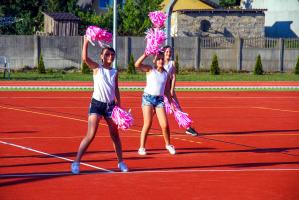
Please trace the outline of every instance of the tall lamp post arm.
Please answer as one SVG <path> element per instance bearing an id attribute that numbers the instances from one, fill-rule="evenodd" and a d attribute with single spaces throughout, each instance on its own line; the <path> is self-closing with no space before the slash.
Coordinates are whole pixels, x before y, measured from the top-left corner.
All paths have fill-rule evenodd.
<path id="1" fill-rule="evenodd" d="M 169 4 L 167 5 L 166 12 L 167 16 L 166 25 L 166 33 L 167 37 L 166 41 L 166 45 L 172 46 L 171 35 L 171 14 L 174 6 L 177 0 L 170 0 Z"/>

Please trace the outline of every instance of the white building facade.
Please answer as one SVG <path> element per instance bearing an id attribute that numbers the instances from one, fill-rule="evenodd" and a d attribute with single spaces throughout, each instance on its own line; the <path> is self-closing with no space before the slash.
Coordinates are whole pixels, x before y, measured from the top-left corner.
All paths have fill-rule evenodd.
<path id="1" fill-rule="evenodd" d="M 261 9 L 268 9 L 265 12 L 265 36 L 269 37 L 273 37 L 292 38 L 299 37 L 299 0 L 244 0 L 240 2 L 242 8 Z"/>

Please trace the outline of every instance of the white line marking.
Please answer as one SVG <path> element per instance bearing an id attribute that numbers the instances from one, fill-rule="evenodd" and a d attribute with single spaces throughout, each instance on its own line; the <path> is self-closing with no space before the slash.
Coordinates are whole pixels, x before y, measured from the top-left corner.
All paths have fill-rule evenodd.
<path id="1" fill-rule="evenodd" d="M 128 173 L 171 173 L 180 172 L 178 173 L 187 172 L 250 172 L 267 171 L 299 171 L 299 168 L 276 168 L 278 169 L 272 168 L 274 169 L 269 168 L 259 169 L 258 168 L 252 169 L 247 168 L 243 169 L 207 169 L 203 169 L 185 170 L 148 170 L 132 171 Z"/>
<path id="2" fill-rule="evenodd" d="M 140 174 L 161 173 L 193 173 L 212 172 L 218 173 L 223 172 L 271 172 L 275 172 L 288 171 L 286 172 L 295 171 L 299 171 L 299 168 L 272 168 L 274 169 L 267 168 L 263 169 L 259 169 L 254 169 L 213 169 L 204 169 L 184 170 L 150 170 L 130 171 L 125 173 L 123 172 L 116 172 L 112 174 Z M 19 177 L 25 177 L 54 176 L 62 176 L 71 175 L 71 173 L 62 172 L 62 173 L 31 173 L 5 174 L 0 174 L 0 178 Z M 110 174 L 112 173 L 98 172 L 82 172 L 81 175 L 92 174 Z"/>
<path id="3" fill-rule="evenodd" d="M 59 156 L 58 156 L 37 150 L 27 147 L 11 143 L 2 141 L 0 141 L 1 144 L 2 142 L 2 144 L 11 146 L 16 147 L 21 149 L 30 151 L 40 154 L 56 158 L 68 161 L 73 162 L 74 160 Z M 81 162 L 80 164 L 86 166 L 100 170 L 107 172 L 115 172 L 113 171 L 102 168 L 96 166 Z"/>

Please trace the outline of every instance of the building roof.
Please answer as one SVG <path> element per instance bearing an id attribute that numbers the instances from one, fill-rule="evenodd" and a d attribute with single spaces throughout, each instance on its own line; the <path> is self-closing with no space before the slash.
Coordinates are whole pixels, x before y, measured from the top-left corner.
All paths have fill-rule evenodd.
<path id="1" fill-rule="evenodd" d="M 212 12 L 210 13 L 219 12 L 223 12 L 230 13 L 234 12 L 247 13 L 263 13 L 268 10 L 266 9 L 186 9 L 182 10 L 178 10 L 177 12 L 184 12 L 182 13 L 189 12 Z"/>
<path id="2" fill-rule="evenodd" d="M 51 13 L 43 12 L 45 14 L 49 16 L 55 20 L 58 21 L 66 21 L 64 20 L 71 21 L 79 21 L 80 19 L 80 18 L 71 13 L 59 12 L 55 12 Z"/>
<path id="3" fill-rule="evenodd" d="M 172 12 L 183 10 L 191 10 L 196 9 L 194 10 L 203 9 L 212 9 L 219 8 L 219 5 L 215 3 L 210 0 L 177 0 L 174 5 L 172 10 L 174 11 Z M 162 10 L 165 11 L 170 1 L 171 0 L 164 0 L 161 5 L 162 6 Z"/>

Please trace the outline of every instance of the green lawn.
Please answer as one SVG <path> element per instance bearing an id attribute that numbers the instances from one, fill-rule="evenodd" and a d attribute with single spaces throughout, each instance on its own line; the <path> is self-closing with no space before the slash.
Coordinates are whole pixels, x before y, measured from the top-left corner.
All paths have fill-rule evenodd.
<path id="1" fill-rule="evenodd" d="M 231 72 L 223 73 L 219 75 L 212 75 L 208 72 L 196 72 L 184 71 L 177 75 L 177 80 L 180 81 L 299 81 L 299 75 L 295 75 L 294 73 L 270 73 L 262 75 L 254 75 L 250 73 L 241 73 Z M 26 72 L 11 72 L 11 80 L 26 80 L 30 81 L 32 80 L 55 81 L 92 81 L 92 74 L 83 74 L 80 72 L 65 72 L 61 71 L 55 72 L 48 72 L 45 74 L 39 74 L 34 71 L 28 71 Z M 134 75 L 130 75 L 125 72 L 120 72 L 119 77 L 119 81 L 145 81 L 145 74 L 140 72 Z M 0 73 L 0 81 L 6 80 L 8 79 L 3 79 L 3 73 Z"/>

